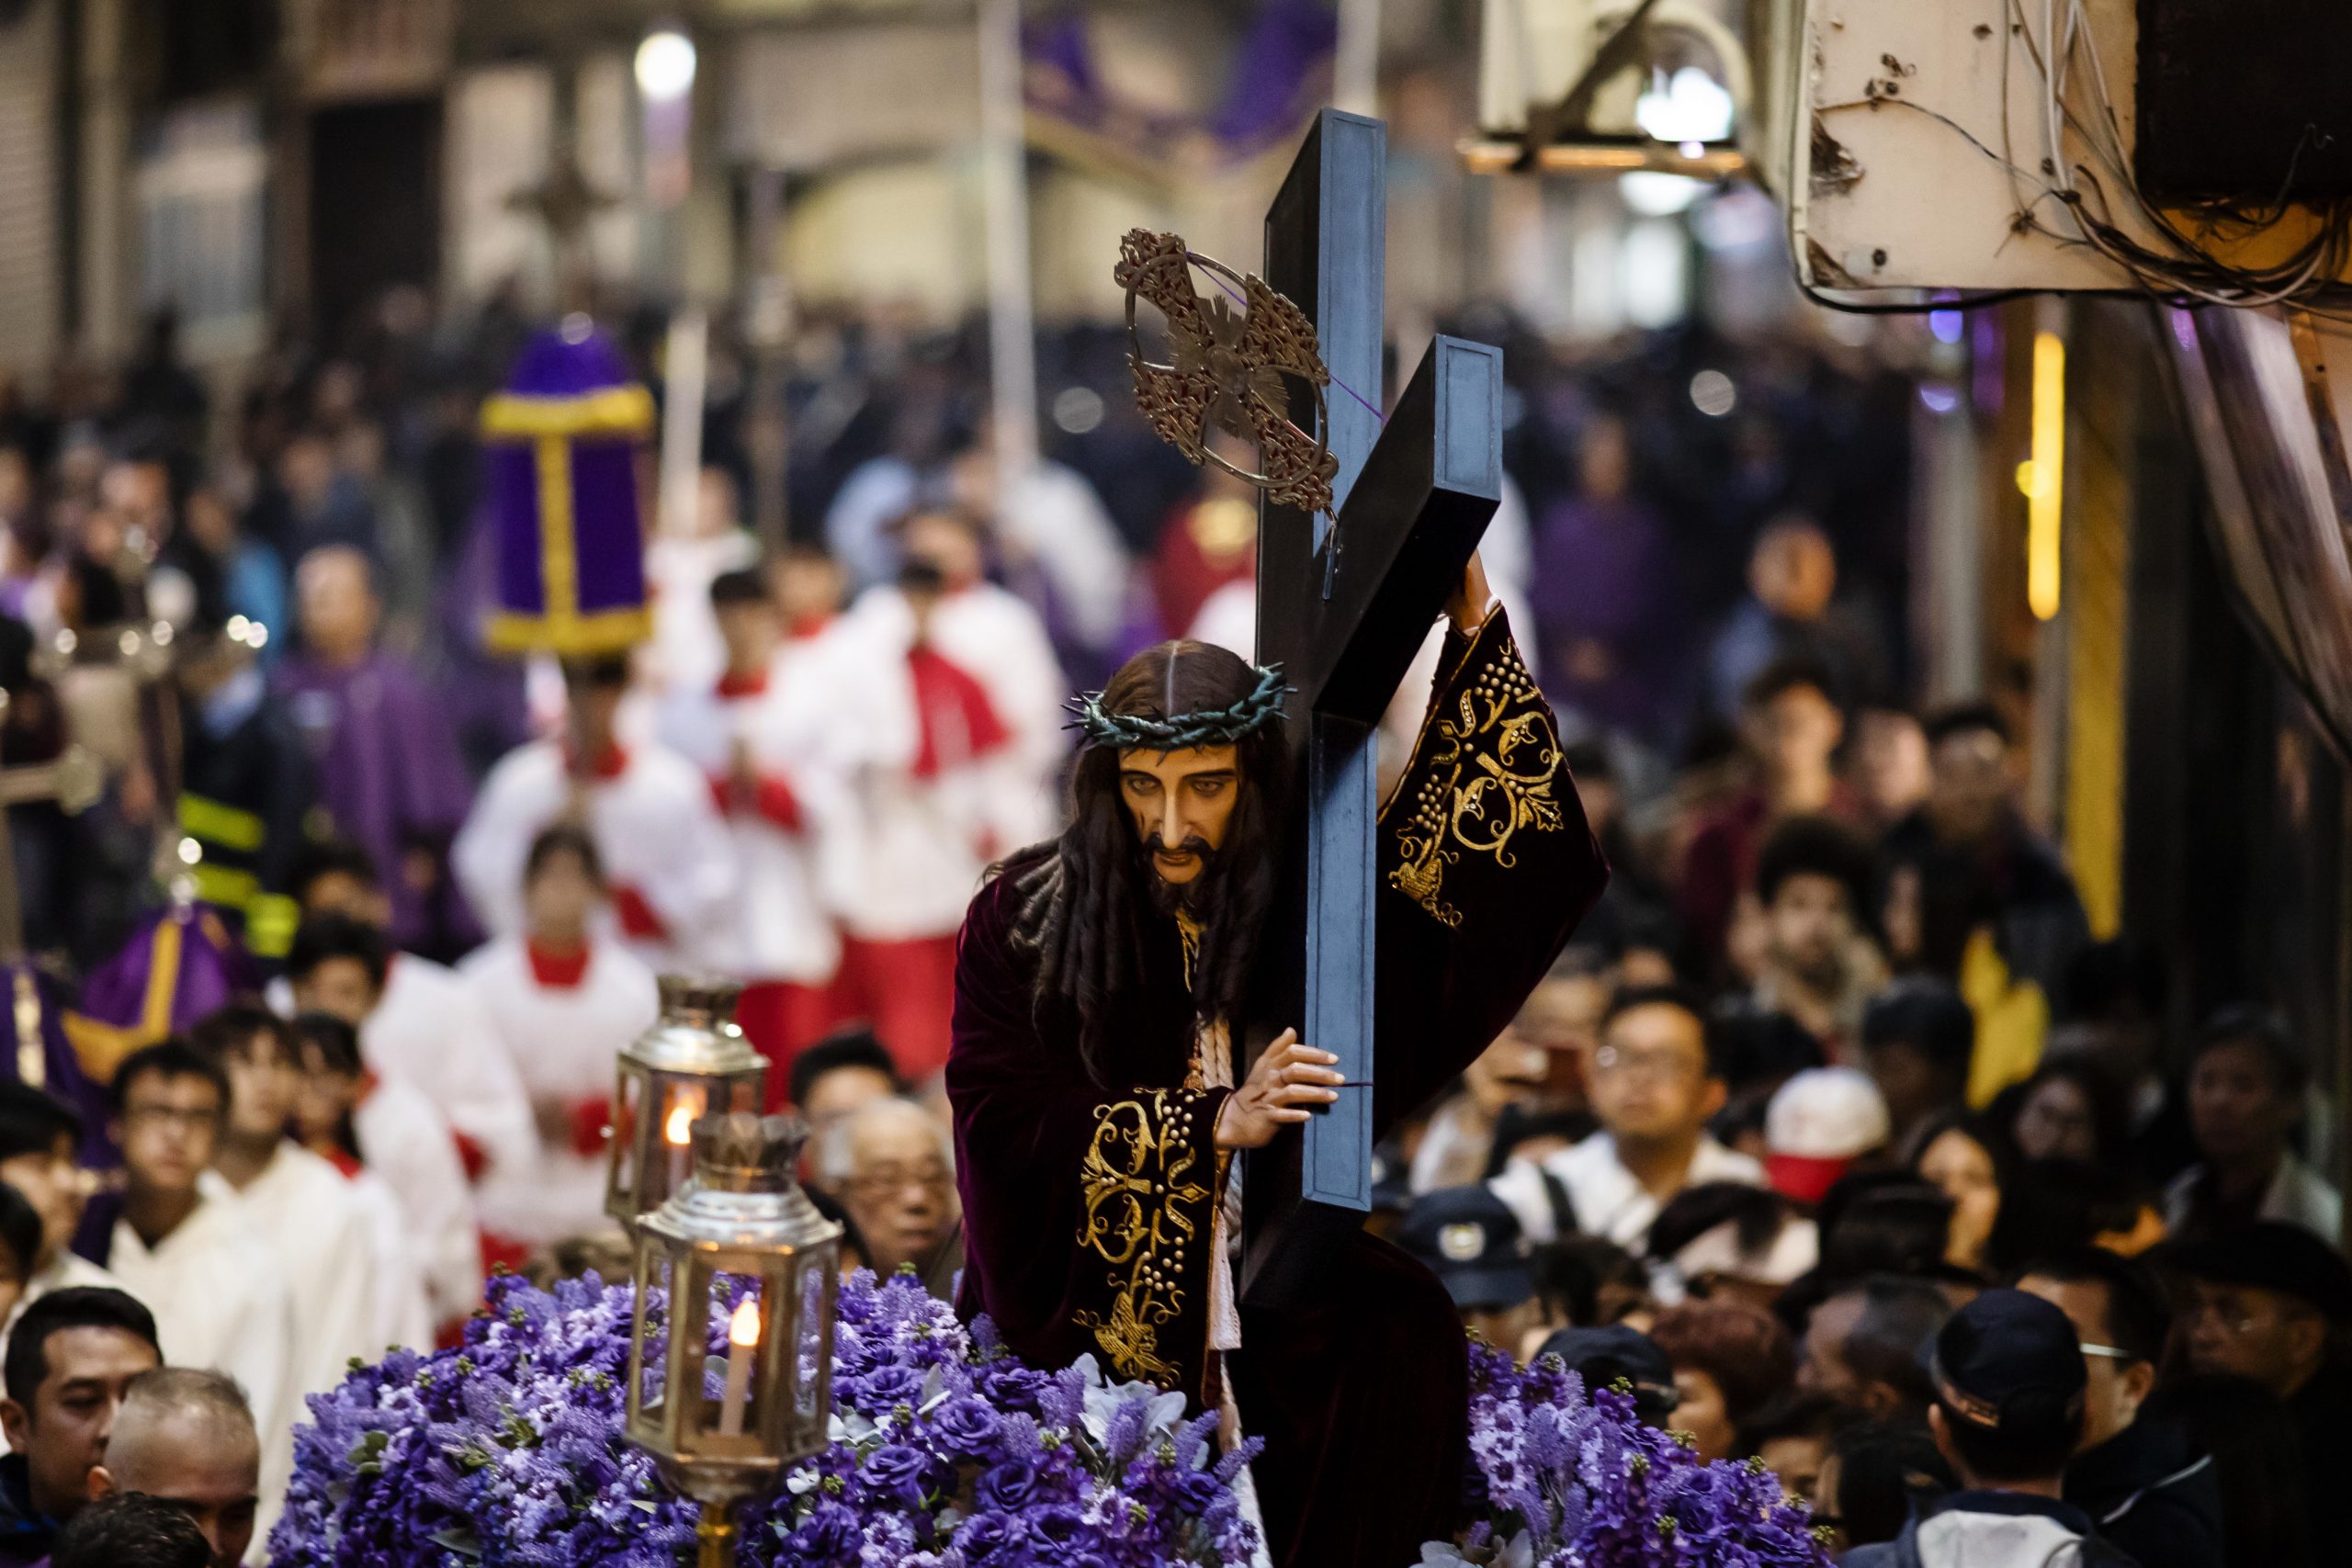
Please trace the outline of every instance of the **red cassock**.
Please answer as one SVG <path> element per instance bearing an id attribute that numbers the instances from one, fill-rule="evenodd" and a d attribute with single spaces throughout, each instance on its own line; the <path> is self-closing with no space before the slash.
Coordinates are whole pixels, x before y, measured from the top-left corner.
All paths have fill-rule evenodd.
<path id="1" fill-rule="evenodd" d="M 1013 1351 L 1047 1368 L 1091 1352 L 1109 1372 L 1182 1389 L 1197 1405 L 1217 1403 L 1219 1356 L 1209 1348 L 1212 1236 L 1226 1173 L 1212 1135 L 1226 1090 L 1187 1087 L 1197 1026 L 1174 922 L 1147 912 L 1141 970 L 1113 998 L 1111 1086 L 1091 1081 L 1080 1062 L 1074 1013 L 1033 1006 L 1034 954 L 1023 945 L 1026 903 L 1047 880 L 1049 849 L 1017 858 L 973 900 L 960 940 L 947 1087 L 954 1110 L 968 1250 L 959 1310 L 991 1317 Z M 1605 885 L 1607 871 L 1560 755 L 1556 727 L 1498 610 L 1472 640 L 1449 633 L 1431 707 L 1405 773 L 1380 817 L 1374 1123 L 1381 1134 L 1442 1089 L 1497 1035 L 1538 982 Z M 1359 1234 L 1317 1301 L 1297 1309 L 1240 1308 L 1240 1348 L 1225 1356 L 1244 1431 L 1268 1445 L 1253 1469 L 1276 1562 L 1292 1568 L 1415 1562 L 1421 1542 L 1451 1535 L 1467 1449 L 1466 1371 L 1462 1326 L 1444 1288 L 1425 1269 L 1385 1243 Z"/>

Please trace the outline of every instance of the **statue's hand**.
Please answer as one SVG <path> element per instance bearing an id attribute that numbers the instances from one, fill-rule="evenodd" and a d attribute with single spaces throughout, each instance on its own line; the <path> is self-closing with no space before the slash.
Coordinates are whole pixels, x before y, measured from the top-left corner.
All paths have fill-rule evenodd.
<path id="1" fill-rule="evenodd" d="M 1220 1148 L 1257 1148 L 1267 1145 L 1283 1124 L 1305 1122 L 1310 1114 L 1309 1107 L 1336 1101 L 1344 1076 L 1335 1067 L 1339 1057 L 1299 1043 L 1295 1028 L 1277 1036 L 1259 1057 L 1245 1083 L 1227 1098 L 1220 1111 L 1214 1138 Z"/>

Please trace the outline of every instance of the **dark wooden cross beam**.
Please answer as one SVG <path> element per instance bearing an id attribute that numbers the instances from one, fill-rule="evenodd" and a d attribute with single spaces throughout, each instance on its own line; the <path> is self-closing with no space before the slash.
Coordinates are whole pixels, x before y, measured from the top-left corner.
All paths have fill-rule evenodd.
<path id="1" fill-rule="evenodd" d="M 1287 723 L 1302 803 L 1289 837 L 1292 863 L 1261 976 L 1250 1045 L 1295 1022 L 1306 1043 L 1336 1053 L 1351 1088 L 1301 1131 L 1250 1156 L 1244 1179 L 1247 1233 L 1243 1292 L 1254 1305 L 1308 1300 L 1324 1266 L 1369 1210 L 1373 1139 L 1376 726 L 1464 570 L 1500 497 L 1500 350 L 1441 335 L 1432 343 L 1384 425 L 1372 407 L 1381 398 L 1384 335 L 1385 126 L 1377 120 L 1326 109 L 1314 126 L 1266 218 L 1264 277 L 1308 314 L 1335 385 L 1327 390 L 1327 442 L 1340 462 L 1333 493 L 1337 525 L 1287 507 L 1261 506 L 1257 592 L 1257 657 L 1281 662 L 1294 688 Z M 1313 399 L 1295 389 L 1292 418 L 1311 429 Z"/>

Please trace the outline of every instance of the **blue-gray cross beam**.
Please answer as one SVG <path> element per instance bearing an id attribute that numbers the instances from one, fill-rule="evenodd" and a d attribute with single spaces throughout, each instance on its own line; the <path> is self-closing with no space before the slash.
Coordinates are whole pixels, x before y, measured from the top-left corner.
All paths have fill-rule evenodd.
<path id="1" fill-rule="evenodd" d="M 1264 277 L 1310 316 L 1334 384 L 1326 394 L 1328 446 L 1339 461 L 1333 504 L 1337 524 L 1288 507 L 1261 504 L 1256 605 L 1258 659 L 1281 661 L 1295 690 L 1286 718 L 1303 806 L 1292 824 L 1285 899 L 1272 919 L 1248 1040 L 1252 1049 L 1294 1022 L 1307 1043 L 1337 1054 L 1346 1079 L 1369 1086 L 1374 1078 L 1376 729 L 1383 713 L 1466 566 L 1500 498 L 1500 350 L 1441 335 L 1424 355 L 1384 426 L 1374 409 L 1384 379 L 1385 125 L 1376 120 L 1327 109 L 1318 118 L 1267 214 Z M 1324 1263 L 1359 1225 L 1370 1204 L 1374 1090 L 1344 1089 L 1337 1104 L 1248 1159 L 1245 1300 L 1267 1305 L 1310 1298 Z M 1294 387 L 1293 420 L 1306 428 L 1314 418 L 1312 396 Z"/>

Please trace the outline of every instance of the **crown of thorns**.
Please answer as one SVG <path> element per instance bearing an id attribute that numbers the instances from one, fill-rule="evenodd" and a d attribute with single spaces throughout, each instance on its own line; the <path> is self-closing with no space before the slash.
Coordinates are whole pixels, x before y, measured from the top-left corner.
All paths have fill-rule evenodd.
<path id="1" fill-rule="evenodd" d="M 1089 743 L 1127 750 L 1170 750 L 1234 743 L 1282 716 L 1290 688 L 1283 682 L 1280 665 L 1253 666 L 1258 680 L 1251 691 L 1227 706 L 1155 717 L 1110 712 L 1104 708 L 1101 691 L 1081 694 L 1067 705 L 1075 717 L 1070 727 L 1080 730 Z"/>

